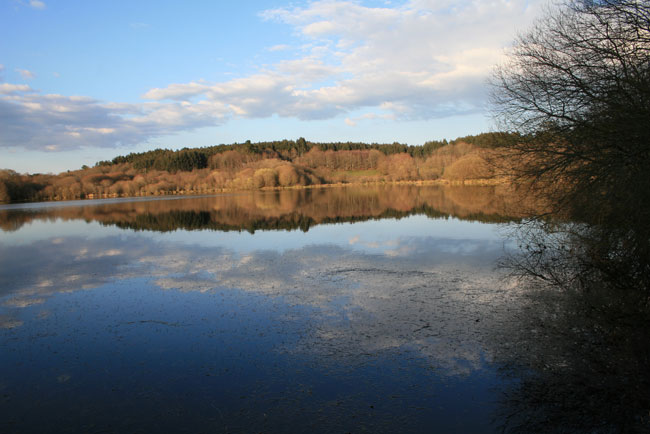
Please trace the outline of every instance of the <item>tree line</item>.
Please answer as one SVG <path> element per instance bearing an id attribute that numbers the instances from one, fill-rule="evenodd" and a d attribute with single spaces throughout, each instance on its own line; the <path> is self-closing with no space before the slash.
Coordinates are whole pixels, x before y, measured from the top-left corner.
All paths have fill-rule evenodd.
<path id="1" fill-rule="evenodd" d="M 200 193 L 215 193 L 227 190 L 245 190 L 343 183 L 440 180 L 453 181 L 466 181 L 492 178 L 495 174 L 488 161 L 498 148 L 517 138 L 513 134 L 503 133 L 487 133 L 474 136 L 469 136 L 450 141 L 431 141 L 417 147 L 400 144 L 371 144 L 351 142 L 315 143 L 304 139 L 254 143 L 248 142 L 200 148 L 186 148 L 179 150 L 160 149 L 139 153 L 132 153 L 96 163 L 94 167 L 57 174 L 20 174 L 10 170 L 0 171 L 0 202 L 32 201 Z"/>
<path id="2" fill-rule="evenodd" d="M 266 158 L 277 158 L 287 161 L 292 161 L 315 149 L 322 151 L 365 151 L 376 150 L 386 156 L 405 153 L 412 157 L 425 158 L 430 156 L 437 150 L 450 144 L 465 143 L 470 143 L 482 148 L 495 148 L 506 145 L 518 139 L 519 135 L 514 133 L 498 132 L 490 132 L 477 135 L 461 137 L 449 142 L 445 139 L 438 141 L 428 141 L 421 145 L 408 145 L 395 142 L 391 144 L 386 144 L 354 142 L 331 142 L 321 143 L 308 141 L 304 139 L 275 141 L 252 143 L 248 141 L 243 143 L 225 144 L 200 148 L 186 148 L 176 151 L 165 149 L 159 149 L 138 153 L 132 153 L 96 163 L 96 166 L 107 166 L 125 163 L 130 163 L 137 169 L 146 169 L 163 170 L 171 172 L 188 171 L 210 167 L 209 160 L 213 156 L 232 151 L 245 155 L 255 156 L 259 159 Z"/>

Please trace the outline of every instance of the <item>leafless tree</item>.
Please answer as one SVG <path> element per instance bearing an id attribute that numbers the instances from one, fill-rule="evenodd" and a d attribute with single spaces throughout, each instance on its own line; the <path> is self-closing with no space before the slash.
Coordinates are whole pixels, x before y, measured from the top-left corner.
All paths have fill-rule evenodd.
<path id="1" fill-rule="evenodd" d="M 560 184 L 568 199 L 575 200 L 577 195 L 623 187 L 638 176 L 647 176 L 650 162 L 650 3 L 645 1 L 604 1 L 568 1 L 550 11 L 528 32 L 517 39 L 505 63 L 496 69 L 493 79 L 493 99 L 495 114 L 502 126 L 528 137 L 510 148 L 520 163 L 517 174 L 542 182 L 548 189 L 553 184 Z"/>
<path id="2" fill-rule="evenodd" d="M 573 244 L 568 251 L 579 261 L 582 274 L 589 268 L 598 271 L 598 276 L 628 287 L 633 286 L 648 294 L 650 287 L 650 2 L 630 0 L 567 0 L 551 7 L 530 31 L 517 38 L 505 62 L 494 72 L 492 100 L 495 115 L 502 127 L 521 134 L 524 139 L 508 147 L 507 155 L 513 175 L 533 185 L 533 190 L 548 199 L 555 214 L 585 225 L 571 225 L 566 234 L 566 245 Z M 538 258 L 549 257 L 548 245 L 537 243 L 532 249 Z"/>

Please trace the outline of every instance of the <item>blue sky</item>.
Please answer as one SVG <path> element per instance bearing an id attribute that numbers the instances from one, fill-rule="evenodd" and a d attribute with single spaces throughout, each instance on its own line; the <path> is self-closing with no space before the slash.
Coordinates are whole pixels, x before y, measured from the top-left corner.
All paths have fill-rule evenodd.
<path id="1" fill-rule="evenodd" d="M 541 0 L 461 1 L 435 0 L 373 1 L 185 1 L 128 1 L 0 0 L 0 167 L 23 172 L 59 172 L 124 154 L 162 147 L 174 148 L 236 142 L 306 138 L 313 141 L 401 142 L 416 145 L 432 139 L 452 138 L 493 129 L 486 108 L 486 79 L 516 35 L 539 15 Z"/>

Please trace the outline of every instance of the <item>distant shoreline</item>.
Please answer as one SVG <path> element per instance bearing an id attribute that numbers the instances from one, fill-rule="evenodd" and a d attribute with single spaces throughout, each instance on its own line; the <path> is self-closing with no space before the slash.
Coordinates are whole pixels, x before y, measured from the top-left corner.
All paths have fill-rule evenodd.
<path id="1" fill-rule="evenodd" d="M 384 180 L 356 182 L 343 182 L 319 184 L 286 186 L 265 187 L 249 189 L 221 188 L 216 188 L 208 191 L 194 190 L 179 190 L 168 192 L 159 192 L 148 194 L 143 194 L 139 193 L 134 195 L 120 194 L 104 194 L 98 195 L 90 194 L 83 198 L 69 199 L 55 199 L 36 201 L 22 201 L 0 202 L 0 205 L 10 205 L 15 204 L 38 203 L 67 202 L 97 200 L 124 198 L 149 198 L 166 197 L 189 196 L 208 196 L 229 193 L 264 192 L 288 190 L 298 190 L 328 188 L 339 188 L 365 186 L 394 185 L 439 186 L 491 186 L 507 184 L 509 181 L 505 178 L 490 178 L 486 179 L 452 180 L 443 179 L 429 180 L 412 180 L 390 181 Z"/>

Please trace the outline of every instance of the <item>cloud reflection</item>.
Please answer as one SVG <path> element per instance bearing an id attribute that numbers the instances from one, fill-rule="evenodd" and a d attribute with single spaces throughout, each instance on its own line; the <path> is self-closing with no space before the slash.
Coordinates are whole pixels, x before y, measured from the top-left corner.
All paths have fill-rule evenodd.
<path id="1" fill-rule="evenodd" d="M 264 295 L 291 305 L 309 306 L 313 316 L 310 320 L 311 329 L 305 332 L 299 345 L 282 351 L 317 353 L 327 360 L 363 361 L 372 355 L 410 352 L 449 374 L 465 375 L 480 369 L 491 356 L 483 341 L 504 305 L 507 291 L 491 268 L 494 261 L 502 252 L 501 244 L 494 240 L 465 240 L 424 237 L 400 237 L 379 242 L 376 251 L 360 250 L 349 244 L 312 245 L 283 251 L 258 250 L 242 254 L 227 246 L 207 247 L 158 241 L 138 234 L 88 239 L 80 237 L 59 237 L 20 246 L 0 246 L 0 326 L 4 328 L 19 327 L 25 320 L 20 312 L 37 305 L 47 311 L 49 299 L 59 294 L 95 288 L 111 283 L 144 276 L 161 289 L 188 292 L 208 292 L 217 289 L 229 289 Z M 358 243 L 372 243 L 361 238 Z"/>

